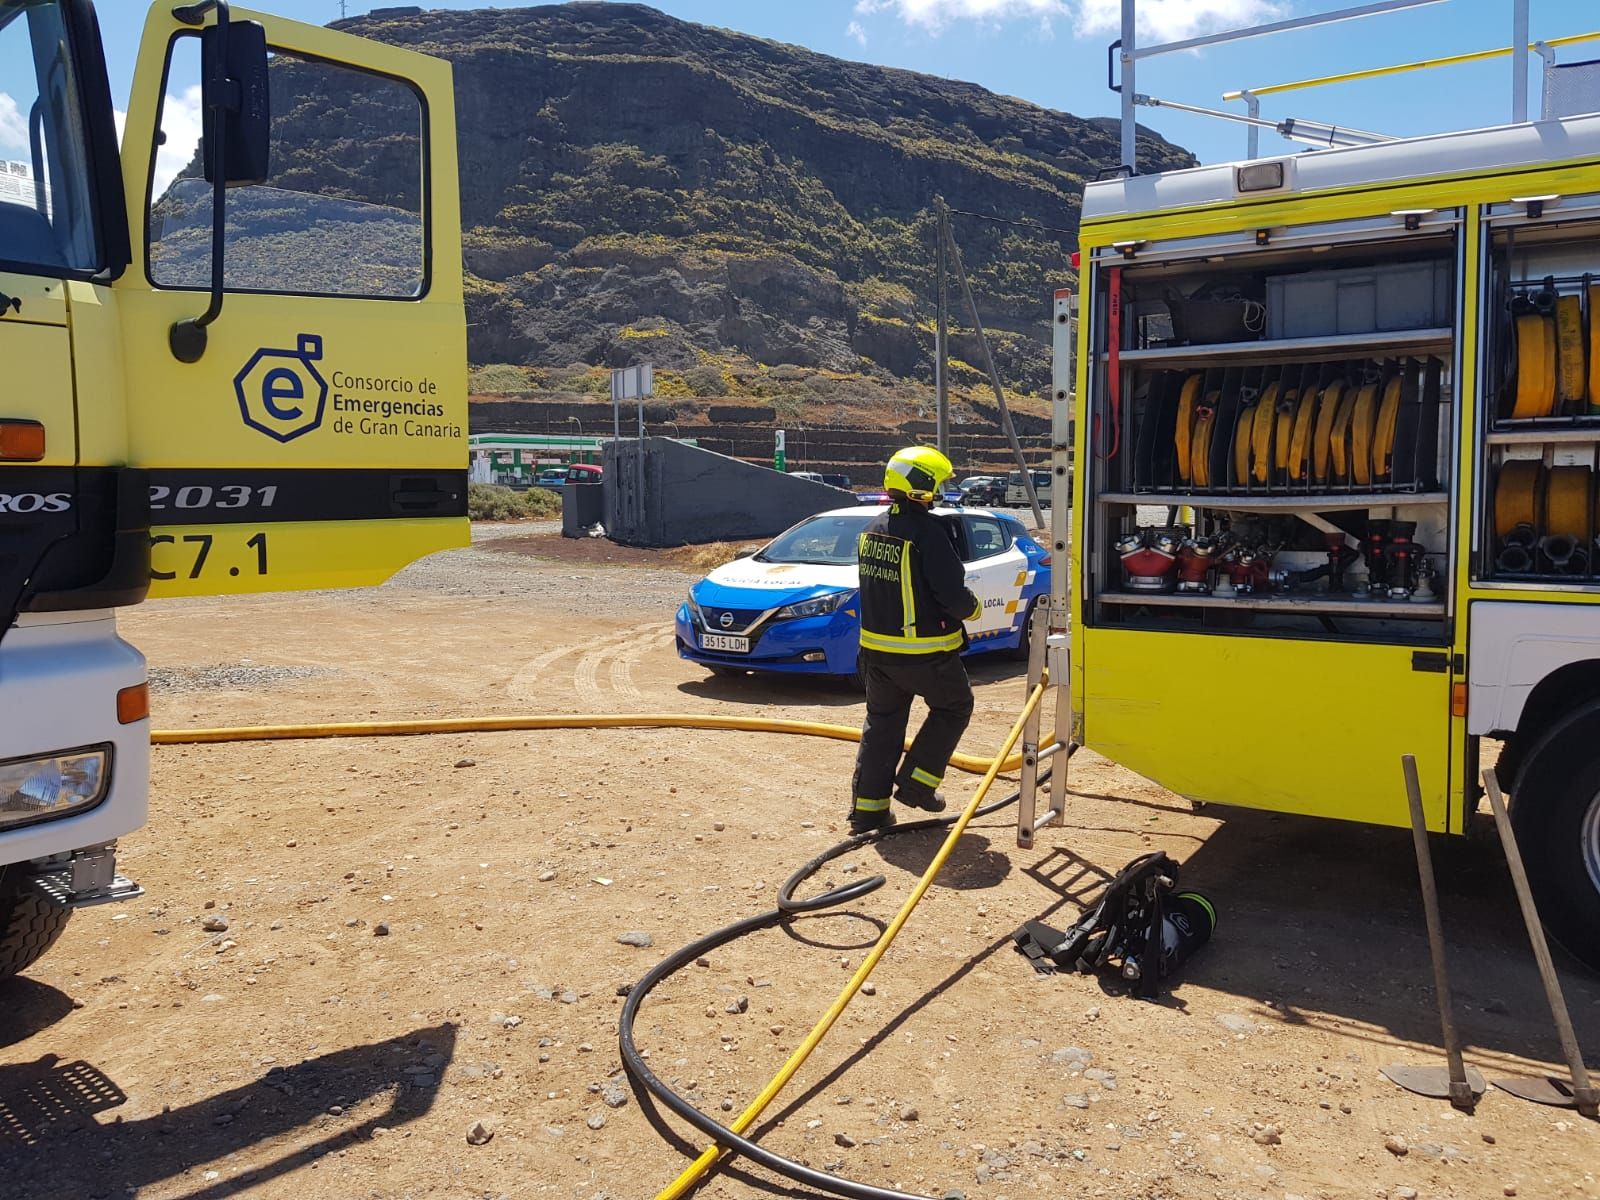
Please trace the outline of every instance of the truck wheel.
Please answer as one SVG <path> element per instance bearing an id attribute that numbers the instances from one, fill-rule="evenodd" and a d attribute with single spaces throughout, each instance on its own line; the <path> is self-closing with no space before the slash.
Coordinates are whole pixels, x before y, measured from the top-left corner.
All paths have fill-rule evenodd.
<path id="1" fill-rule="evenodd" d="M 1513 794 L 1511 817 L 1541 918 L 1551 936 L 1592 969 L 1600 970 L 1600 750 L 1600 702 L 1581 707 L 1540 739 L 1527 751 Z"/>
<path id="2" fill-rule="evenodd" d="M 0 884 L 0 979 L 19 974 L 35 963 L 60 937 L 71 915 L 71 909 L 47 897 L 32 887 L 7 888 Z"/>

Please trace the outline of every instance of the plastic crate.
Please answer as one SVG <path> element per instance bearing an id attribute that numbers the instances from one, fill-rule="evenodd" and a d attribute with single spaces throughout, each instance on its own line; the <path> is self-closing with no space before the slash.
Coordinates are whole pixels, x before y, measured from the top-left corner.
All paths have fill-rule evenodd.
<path id="1" fill-rule="evenodd" d="M 1298 338 L 1448 327 L 1452 324 L 1452 271 L 1448 261 L 1438 261 L 1324 270 L 1266 278 L 1267 338 Z"/>

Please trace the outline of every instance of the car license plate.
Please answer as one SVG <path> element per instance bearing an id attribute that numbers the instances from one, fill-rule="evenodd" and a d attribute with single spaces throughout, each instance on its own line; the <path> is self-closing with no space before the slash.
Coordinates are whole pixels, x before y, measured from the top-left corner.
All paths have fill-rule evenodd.
<path id="1" fill-rule="evenodd" d="M 704 649 L 738 653 L 748 653 L 750 648 L 748 636 L 726 635 L 707 633 L 701 636 Z"/>

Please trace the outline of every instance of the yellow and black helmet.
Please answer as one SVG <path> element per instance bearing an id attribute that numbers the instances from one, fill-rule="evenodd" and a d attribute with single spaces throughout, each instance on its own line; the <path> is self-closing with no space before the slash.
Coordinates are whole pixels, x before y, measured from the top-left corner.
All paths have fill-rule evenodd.
<path id="1" fill-rule="evenodd" d="M 923 446 L 913 446 L 896 452 L 886 465 L 885 490 L 902 492 L 917 501 L 930 502 L 938 499 L 943 484 L 953 476 L 954 469 L 947 457 L 934 448 Z"/>

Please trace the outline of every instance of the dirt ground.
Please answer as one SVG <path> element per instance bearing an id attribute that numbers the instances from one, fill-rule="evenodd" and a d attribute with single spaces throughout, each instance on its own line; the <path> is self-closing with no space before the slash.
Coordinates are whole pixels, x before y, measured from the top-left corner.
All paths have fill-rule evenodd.
<path id="1" fill-rule="evenodd" d="M 620 992 L 663 954 L 728 921 L 767 909 L 789 869 L 842 837 L 852 745 L 771 735 L 603 731 L 158 748 L 149 827 L 125 841 L 122 866 L 148 890 L 140 901 L 78 913 L 58 947 L 26 977 L 0 988 L 0 1197 L 337 1200 L 651 1197 L 680 1171 L 694 1138 L 626 1087 L 616 1044 Z M 1600 1128 L 1491 1090 L 1472 1117 L 1396 1090 L 1377 1074 L 1383 1063 L 1438 1063 L 1438 1027 L 1407 835 L 1245 813 L 1224 821 L 1086 753 L 1074 761 L 1069 823 L 1018 852 L 1006 812 L 977 823 L 862 995 L 758 1126 L 760 1141 L 812 1165 L 929 1195 L 1207 1200 L 1373 1197 L 1600 1197 Z M 486 543 L 419 564 L 376 591 L 147 604 L 123 617 L 124 633 L 151 658 L 157 728 L 528 712 L 678 711 L 860 720 L 859 699 L 838 686 L 712 678 L 674 655 L 670 617 L 692 576 L 684 570 L 497 552 Z M 833 998 L 937 846 L 917 833 L 835 863 L 816 884 L 882 871 L 889 884 L 856 907 L 743 939 L 669 981 L 644 1004 L 637 1033 L 655 1071 L 726 1121 L 762 1086 Z M 1220 931 L 1163 1004 L 1140 1004 L 1093 977 L 1033 975 L 1008 939 L 1030 917 L 1065 924 L 1108 874 L 1152 846 L 1171 851 L 1220 910 Z M 1551 1068 L 1557 1049 L 1501 864 L 1489 846 L 1459 844 L 1440 862 L 1457 997 L 1469 1060 L 1489 1075 Z M 982 665 L 968 751 L 990 753 L 1019 704 L 1022 683 L 1007 666 Z M 1600 982 L 1562 961 L 1580 1040 L 1600 1050 Z M 809 1195 L 732 1164 L 701 1196 Z M 975 781 L 955 776 L 952 798 L 964 801 Z M 468 1144 L 477 1121 L 493 1139 Z"/>

